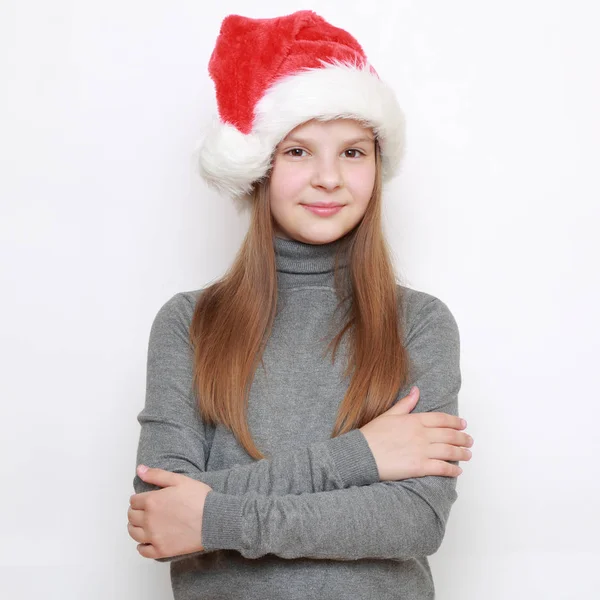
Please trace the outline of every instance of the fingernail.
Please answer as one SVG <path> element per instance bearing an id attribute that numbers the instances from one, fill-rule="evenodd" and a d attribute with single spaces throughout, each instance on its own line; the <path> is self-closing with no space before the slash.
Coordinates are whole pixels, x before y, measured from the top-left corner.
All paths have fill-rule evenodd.
<path id="1" fill-rule="evenodd" d="M 143 474 L 147 472 L 148 468 L 147 466 L 143 465 L 139 465 L 138 467 L 138 471 Z"/>
<path id="2" fill-rule="evenodd" d="M 409 395 L 414 396 L 416 393 L 418 388 L 416 387 L 418 386 L 413 386 L 410 391 L 409 394 Z"/>
<path id="3" fill-rule="evenodd" d="M 466 428 L 467 424 L 466 420 L 461 418 L 461 423 L 464 428 L 465 426 Z"/>

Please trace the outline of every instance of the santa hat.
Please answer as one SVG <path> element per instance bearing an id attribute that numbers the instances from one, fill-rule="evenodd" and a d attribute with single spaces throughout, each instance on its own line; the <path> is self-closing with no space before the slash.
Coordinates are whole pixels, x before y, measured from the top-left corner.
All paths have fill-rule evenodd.
<path id="1" fill-rule="evenodd" d="M 251 192 L 253 184 L 268 173 L 274 149 L 296 126 L 312 119 L 354 118 L 372 127 L 380 146 L 382 158 L 382 177 L 384 181 L 398 173 L 404 149 L 405 121 L 393 90 L 379 78 L 356 39 L 346 31 L 330 24 L 313 11 L 303 10 L 287 16 L 267 19 L 253 19 L 237 15 L 228 15 L 223 21 L 209 64 L 209 73 L 215 85 L 219 117 L 205 136 L 199 148 L 200 172 L 209 185 L 235 199 Z"/>

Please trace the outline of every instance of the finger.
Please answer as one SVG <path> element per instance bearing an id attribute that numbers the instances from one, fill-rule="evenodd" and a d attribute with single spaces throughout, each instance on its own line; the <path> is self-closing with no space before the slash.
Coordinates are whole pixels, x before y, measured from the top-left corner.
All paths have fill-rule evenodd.
<path id="1" fill-rule="evenodd" d="M 467 461 L 471 459 L 472 455 L 471 451 L 466 448 L 442 443 L 431 443 L 427 450 L 428 458 L 437 459 L 448 461 Z"/>
<path id="2" fill-rule="evenodd" d="M 144 482 L 153 485 L 155 485 L 162 488 L 176 485 L 182 482 L 183 475 L 175 473 L 156 467 L 150 467 L 143 473 L 138 469 L 137 475 L 142 478 Z"/>
<path id="3" fill-rule="evenodd" d="M 447 427 L 459 430 L 465 429 L 466 425 L 463 425 L 463 421 L 460 417 L 441 412 L 427 412 L 425 413 L 417 413 L 421 418 L 422 424 L 426 427 Z"/>
<path id="4" fill-rule="evenodd" d="M 145 505 L 148 497 L 151 494 L 155 491 L 147 491 L 149 492 L 144 492 L 132 495 L 129 501 L 132 508 L 141 510 L 145 509 Z"/>
<path id="5" fill-rule="evenodd" d="M 140 544 L 136 547 L 141 556 L 148 558 L 156 559 L 161 557 L 155 548 L 152 544 Z"/>
<path id="6" fill-rule="evenodd" d="M 450 444 L 456 446 L 469 447 L 473 445 L 473 438 L 464 432 L 456 431 L 455 429 L 442 427 L 440 428 L 427 428 L 423 431 L 430 443 L 441 443 Z"/>
<path id="7" fill-rule="evenodd" d="M 129 508 L 127 513 L 129 522 L 133 525 L 139 527 L 143 527 L 144 525 L 145 511 L 141 510 L 137 510 Z"/>
<path id="8" fill-rule="evenodd" d="M 392 414 L 407 414 L 411 412 L 414 408 L 418 401 L 419 396 L 419 392 L 418 387 L 414 395 L 410 394 L 402 398 L 394 403 L 387 411 Z"/>
<path id="9" fill-rule="evenodd" d="M 445 461 L 443 460 L 431 459 L 427 461 L 426 470 L 427 473 L 432 475 L 452 477 L 457 477 L 462 473 L 462 469 L 458 466 Z"/>
<path id="10" fill-rule="evenodd" d="M 127 527 L 129 534 L 135 541 L 142 543 L 147 543 L 150 541 L 149 536 L 143 528 L 135 526 L 128 522 Z"/>

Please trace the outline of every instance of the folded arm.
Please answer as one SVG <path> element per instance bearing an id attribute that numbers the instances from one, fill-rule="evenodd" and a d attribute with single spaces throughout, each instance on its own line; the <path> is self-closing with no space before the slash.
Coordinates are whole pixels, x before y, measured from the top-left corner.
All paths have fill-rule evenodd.
<path id="1" fill-rule="evenodd" d="M 187 336 L 189 301 L 178 294 L 161 309 L 153 324 L 149 346 L 146 406 L 138 418 L 142 426 L 137 462 L 184 474 L 207 483 L 214 489 L 206 498 L 203 522 L 203 543 L 206 550 L 193 554 L 201 554 L 231 547 L 250 559 L 270 552 L 285 557 L 302 556 L 348 560 L 366 556 L 401 557 L 429 554 L 436 551 L 443 537 L 450 509 L 456 498 L 456 479 L 431 476 L 392 482 L 379 482 L 374 460 L 360 431 L 354 430 L 337 438 L 312 444 L 306 449 L 215 472 L 212 480 L 205 470 L 206 442 L 191 390 L 191 356 Z M 458 414 L 457 396 L 461 383 L 459 361 L 459 335 L 455 320 L 444 303 L 435 298 L 422 308 L 407 340 L 408 351 L 416 369 L 412 382 L 420 387 L 420 400 L 413 412 L 436 411 Z M 353 447 L 363 466 L 352 473 L 352 461 L 342 462 Z M 136 477 L 133 484 L 137 493 L 157 488 Z M 156 559 L 160 562 L 182 559 L 192 555 Z M 408 393 L 409 386 L 398 395 L 398 400 Z"/>
<path id="2" fill-rule="evenodd" d="M 207 495 L 203 515 L 203 544 L 207 550 L 234 549 L 247 558 L 257 558 L 271 552 L 284 558 L 304 557 L 343 560 L 366 558 L 404 559 L 436 553 L 442 541 L 451 507 L 457 498 L 455 477 L 426 476 L 398 481 L 388 481 L 322 492 L 266 496 L 251 491 L 241 496 L 212 491 Z M 406 395 L 411 384 L 420 387 L 420 399 L 413 412 L 433 411 L 458 415 L 458 393 L 461 385 L 459 332 L 453 316 L 446 305 L 435 297 L 422 308 L 406 344 L 414 366 L 414 380 L 399 394 L 398 400 Z"/>
<path id="3" fill-rule="evenodd" d="M 377 466 L 364 435 L 357 429 L 337 437 L 311 444 L 305 448 L 281 453 L 271 458 L 216 471 L 206 471 L 206 460 L 209 450 L 204 424 L 201 418 L 193 389 L 193 351 L 189 343 L 189 326 L 195 305 L 182 292 L 173 297 L 160 308 L 152 324 L 148 346 L 145 406 L 137 418 L 141 428 L 135 466 L 142 464 L 185 475 L 207 484 L 216 492 L 237 496 L 252 492 L 263 495 L 282 495 L 321 492 L 368 484 L 379 480 Z M 133 486 L 136 493 L 156 490 L 160 487 L 145 482 L 136 474 L 133 480 Z M 161 563 L 189 555 L 157 559 Z"/>

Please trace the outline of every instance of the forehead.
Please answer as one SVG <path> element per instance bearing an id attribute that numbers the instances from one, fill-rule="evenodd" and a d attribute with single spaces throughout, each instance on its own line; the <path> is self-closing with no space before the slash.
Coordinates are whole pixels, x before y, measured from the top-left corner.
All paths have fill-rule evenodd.
<path id="1" fill-rule="evenodd" d="M 301 124 L 294 128 L 285 136 L 284 140 L 297 137 L 318 139 L 331 136 L 342 137 L 364 137 L 372 139 L 374 138 L 373 130 L 370 126 L 360 122 L 358 120 L 344 118 L 346 119 L 336 119 L 325 121 L 314 119 Z"/>

